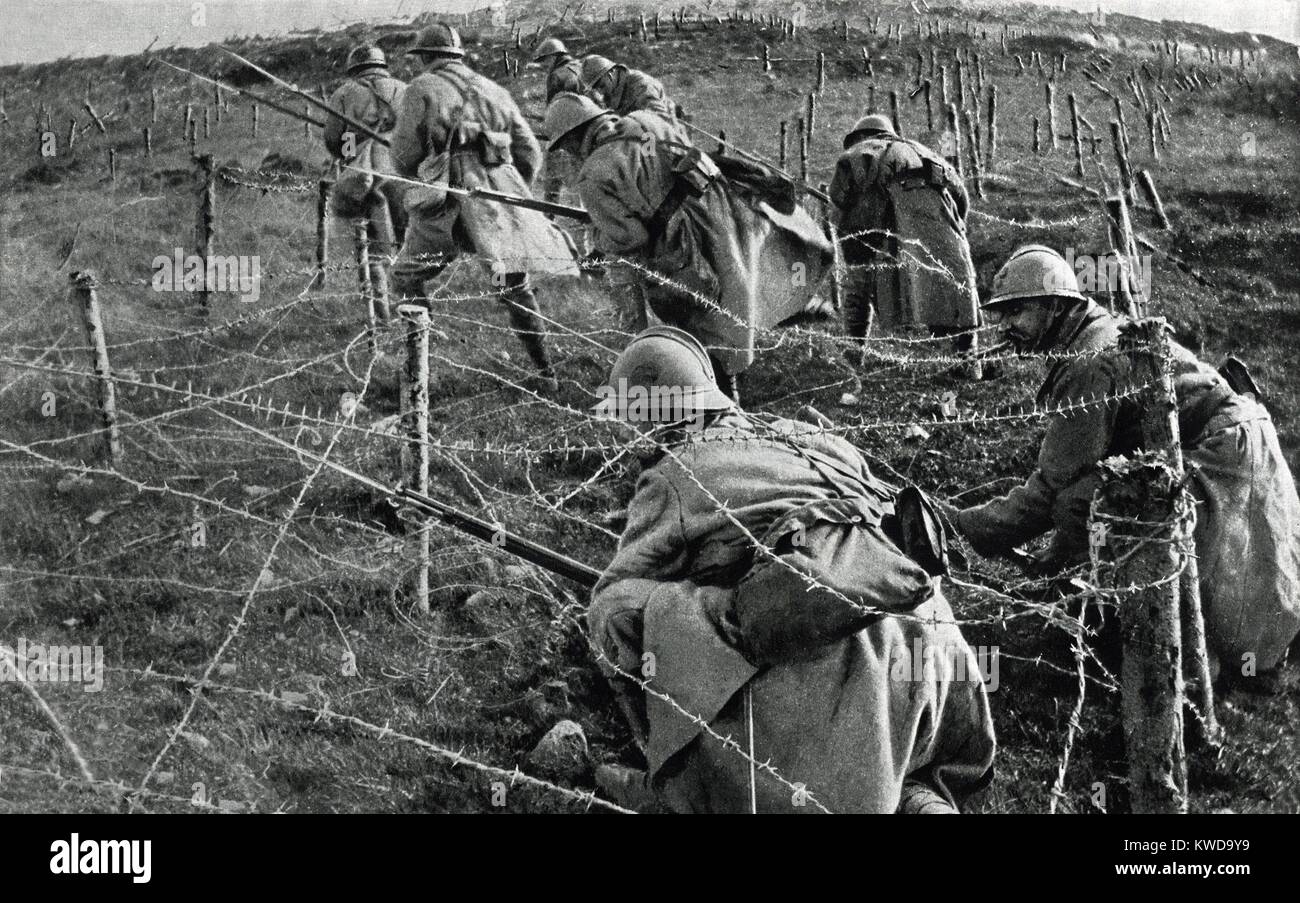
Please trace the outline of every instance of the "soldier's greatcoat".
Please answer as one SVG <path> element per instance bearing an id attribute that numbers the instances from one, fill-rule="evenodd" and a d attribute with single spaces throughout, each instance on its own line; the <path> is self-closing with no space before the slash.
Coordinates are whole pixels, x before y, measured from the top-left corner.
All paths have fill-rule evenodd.
<path id="1" fill-rule="evenodd" d="M 669 97 L 663 83 L 647 73 L 618 64 L 605 78 L 613 83 L 611 87 L 601 92 L 600 99 L 606 107 L 623 117 L 638 111 L 652 112 L 664 118 L 677 127 L 676 106 Z"/>
<path id="2" fill-rule="evenodd" d="M 617 554 L 596 587 L 588 617 L 593 641 L 608 661 L 604 666 L 645 748 L 653 784 L 670 807 L 680 811 L 743 812 L 749 809 L 749 763 L 682 712 L 702 718 L 715 733 L 749 746 L 743 696 L 752 698 L 754 759 L 770 764 L 789 781 L 802 783 L 822 805 L 834 812 L 894 812 L 905 776 L 921 780 L 955 803 L 988 780 L 995 746 L 986 692 L 973 658 L 940 591 L 905 617 L 888 616 L 810 653 L 759 668 L 741 654 L 727 613 L 733 590 L 755 560 L 755 540 L 783 515 L 812 503 L 853 493 L 866 510 L 892 511 L 892 494 L 872 477 L 860 454 L 844 440 L 789 421 L 728 413 L 641 473 Z M 756 784 L 759 812 L 817 811 L 788 787 L 760 770 Z M 835 463 L 844 479 L 836 490 L 796 447 L 796 443 Z M 608 662 L 640 679 L 647 660 L 654 662 L 648 692 L 622 676 Z"/>
<path id="3" fill-rule="evenodd" d="M 1238 668 L 1248 652 L 1260 671 L 1275 666 L 1300 628 L 1300 502 L 1268 412 L 1255 400 L 1235 394 L 1220 375 L 1178 344 L 1172 344 L 1175 385 L 1184 458 L 1192 471 L 1192 490 L 1198 502 L 1195 541 L 1209 649 L 1228 667 Z M 957 525 L 979 550 L 998 553 L 1055 528 L 1053 558 L 1065 561 L 1086 551 L 1087 510 L 1099 484 L 1096 465 L 1106 457 L 1129 454 L 1140 447 L 1140 412 L 1132 398 L 1109 404 L 1096 404 L 1051 420 L 1039 451 L 1037 468 L 1026 483 L 1005 496 L 958 512 Z M 1052 347 L 1081 355 L 1053 362 L 1038 396 L 1039 407 L 1056 408 L 1093 398 L 1114 397 L 1132 385 L 1131 358 L 1117 350 L 1120 321 L 1090 301 L 1063 317 Z"/>
<path id="4" fill-rule="evenodd" d="M 385 69 L 366 71 L 350 78 L 331 95 L 329 105 L 352 119 L 387 137 L 393 129 L 407 84 L 391 76 Z M 323 134 L 324 143 L 330 154 L 360 168 L 382 173 L 395 173 L 389 148 L 359 133 L 351 136 L 353 156 L 349 157 L 344 137 L 352 128 L 336 117 L 329 116 Z M 335 186 L 334 196 L 342 207 L 339 212 L 345 215 L 355 215 L 349 209 L 363 206 L 365 197 L 372 187 L 381 190 L 399 205 L 402 191 L 399 183 L 381 181 L 376 185 L 373 178 L 354 171 L 343 170 Z"/>
<path id="5" fill-rule="evenodd" d="M 877 132 L 849 147 L 839 158 L 828 192 L 838 213 L 838 229 L 848 270 L 845 282 L 846 304 L 874 305 L 883 328 L 916 325 L 946 328 L 964 328 L 979 324 L 975 275 L 966 234 L 967 193 L 959 175 L 941 157 L 920 143 Z"/>
<path id="6" fill-rule="evenodd" d="M 392 158 L 398 173 L 406 177 L 441 182 L 460 189 L 484 188 L 530 198 L 530 186 L 542 158 L 536 139 L 508 91 L 456 60 L 438 61 L 408 85 L 392 138 Z M 412 209 L 411 233 L 394 269 L 400 271 L 442 257 L 443 264 L 462 250 L 477 254 L 497 272 L 577 275 L 576 259 L 570 241 L 539 211 L 450 195 Z"/>
<path id="7" fill-rule="evenodd" d="M 619 119 L 614 132 L 599 140 L 585 159 L 578 176 L 578 190 L 591 217 L 596 247 L 603 253 L 632 259 L 653 273 L 644 282 L 649 305 L 661 319 L 695 334 L 730 374 L 740 373 L 752 363 L 755 335 L 802 311 L 828 274 L 833 258 L 829 241 L 801 207 L 784 216 L 764 202 L 745 198 L 722 177 L 715 178 L 699 197 L 687 197 L 659 230 L 652 228 L 654 214 L 666 200 L 676 180 L 672 145 L 677 139 L 670 122 L 656 114 L 642 110 Z M 702 154 L 707 169 L 717 170 L 707 156 Z"/>

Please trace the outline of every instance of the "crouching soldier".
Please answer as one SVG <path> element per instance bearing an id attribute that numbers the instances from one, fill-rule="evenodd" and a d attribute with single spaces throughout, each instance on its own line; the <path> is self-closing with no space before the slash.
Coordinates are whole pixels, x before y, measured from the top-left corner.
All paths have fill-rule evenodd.
<path id="1" fill-rule="evenodd" d="M 597 55 L 588 55 L 581 60 L 581 75 L 586 94 L 595 102 L 622 117 L 640 111 L 653 113 L 665 119 L 681 143 L 690 144 L 686 131 L 677 118 L 677 106 L 668 96 L 664 85 L 657 79 L 646 73 Z"/>
<path id="2" fill-rule="evenodd" d="M 405 300 L 428 304 L 424 284 L 444 270 L 459 253 L 477 254 L 491 268 L 514 329 L 546 386 L 555 387 L 554 373 L 544 342 L 545 331 L 528 275 L 577 275 L 576 255 L 570 241 L 540 212 L 445 192 L 441 186 L 463 189 L 483 188 L 525 198 L 540 162 L 540 147 L 508 91 L 467 67 L 460 35 L 449 25 L 435 24 L 424 29 L 408 52 L 424 59 L 428 69 L 411 83 L 404 95 L 392 141 L 393 160 L 400 175 L 427 183 L 408 190 L 406 201 L 411 217 L 405 242 L 393 269 L 394 290 Z"/>
<path id="3" fill-rule="evenodd" d="M 634 332 L 647 322 L 641 296 L 661 320 L 690 332 L 708 348 L 725 392 L 737 398 L 737 377 L 753 363 L 755 335 L 803 312 L 830 271 L 834 253 L 822 230 L 790 196 L 779 199 L 726 177 L 711 157 L 678 141 L 668 120 L 644 109 L 621 117 L 581 95 L 561 94 L 549 106 L 545 125 L 553 149 L 569 149 L 581 163 L 576 185 L 589 214 L 597 251 L 620 259 L 623 269 L 637 269 L 644 295 L 636 294 L 628 324 Z"/>
<path id="4" fill-rule="evenodd" d="M 960 352 L 974 350 L 974 328 L 979 324 L 975 273 L 966 234 L 968 196 L 959 174 L 940 156 L 922 144 L 896 136 L 889 118 L 876 114 L 861 118 L 844 138 L 844 152 L 839 159 L 829 188 L 848 272 L 844 287 L 845 326 L 850 338 L 863 339 L 869 330 L 874 312 L 884 330 L 913 325 L 927 326 L 934 335 L 958 334 L 956 349 Z"/>
<path id="5" fill-rule="evenodd" d="M 1086 520 L 1099 480 L 1096 464 L 1106 458 L 1139 451 L 1141 410 L 1133 397 L 1091 404 L 1089 399 L 1114 399 L 1133 385 L 1131 357 L 1117 350 L 1122 321 L 1080 293 L 1075 273 L 1059 254 L 1043 246 L 1026 246 L 1016 250 L 995 277 L 992 295 L 983 308 L 1009 341 L 1024 352 L 1068 354 L 1050 363 L 1036 403 L 1047 408 L 1083 405 L 1068 415 L 1052 417 L 1038 454 L 1038 466 L 1027 482 L 1004 497 L 952 513 L 955 524 L 979 552 L 1003 553 L 1054 528 L 1052 543 L 1041 564 L 1052 570 L 1081 560 L 1087 553 Z M 1209 651 L 1226 669 L 1241 669 L 1245 655 L 1262 672 L 1277 667 L 1300 625 L 1300 502 L 1269 414 L 1253 397 L 1237 393 L 1225 378 L 1178 344 L 1171 343 L 1180 436 L 1198 506 L 1194 537 Z"/>
<path id="6" fill-rule="evenodd" d="M 615 362 L 598 409 L 635 427 L 645 454 L 618 551 L 596 586 L 587 618 L 597 657 L 646 756 L 647 770 L 605 764 L 596 771 L 600 787 L 625 804 L 686 812 L 899 811 L 950 812 L 990 778 L 995 744 L 985 685 L 934 575 L 942 555 L 912 527 L 933 526 L 928 507 L 914 490 L 898 493 L 872 476 L 859 452 L 843 439 L 806 424 L 743 413 L 718 387 L 705 349 L 688 333 L 661 325 L 636 336 Z"/>
<path id="7" fill-rule="evenodd" d="M 407 216 L 402 201 L 405 187 L 400 183 L 371 173 L 395 173 L 388 147 L 362 134 L 357 134 L 341 118 L 330 116 L 325 126 L 323 137 L 326 148 L 335 159 L 352 168 L 342 170 L 332 193 L 332 208 L 337 215 L 350 219 L 364 219 L 366 227 L 370 264 L 369 276 L 378 313 L 388 315 L 388 282 L 384 260 L 395 255 L 404 235 Z M 348 54 L 346 65 L 348 80 L 331 95 L 329 103 L 332 108 L 387 138 L 394 127 L 406 84 L 389 73 L 386 57 L 381 48 L 361 44 Z"/>
<path id="8" fill-rule="evenodd" d="M 532 60 L 546 68 L 545 101 L 548 105 L 559 93 L 578 93 L 582 92 L 581 61 L 572 56 L 563 42 L 557 38 L 546 38 L 537 48 Z M 560 199 L 561 191 L 572 169 L 569 155 L 561 153 L 548 153 L 546 157 L 544 192 L 544 198 L 554 203 Z"/>

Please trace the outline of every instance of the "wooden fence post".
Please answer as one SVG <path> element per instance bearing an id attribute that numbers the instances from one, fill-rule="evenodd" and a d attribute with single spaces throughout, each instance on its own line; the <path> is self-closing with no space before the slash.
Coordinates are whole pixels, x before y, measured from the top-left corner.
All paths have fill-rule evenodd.
<path id="1" fill-rule="evenodd" d="M 987 135 L 987 155 L 986 164 L 991 170 L 994 165 L 998 142 L 997 121 L 997 103 L 998 93 L 996 85 L 990 84 L 988 90 Z"/>
<path id="2" fill-rule="evenodd" d="M 1057 147 L 1057 139 L 1054 102 L 1054 84 L 1049 80 L 1045 85 L 1046 123 L 1049 147 L 1053 152 Z"/>
<path id="3" fill-rule="evenodd" d="M 158 95 L 156 88 L 151 88 L 150 97 L 150 121 L 151 125 L 157 124 Z"/>
<path id="4" fill-rule="evenodd" d="M 778 167 L 783 170 L 786 169 L 787 159 L 788 129 L 788 124 L 786 120 L 781 120 L 779 127 L 778 152 Z"/>
<path id="5" fill-rule="evenodd" d="M 976 127 L 972 113 L 968 110 L 963 112 L 963 118 L 967 133 L 973 184 L 976 196 L 981 199 L 985 197 L 983 188 L 979 147 L 979 141 L 975 131 Z"/>
<path id="6" fill-rule="evenodd" d="M 1118 121 L 1112 120 L 1110 125 L 1112 140 L 1121 181 L 1122 192 L 1127 206 L 1132 207 L 1134 200 L 1134 181 L 1121 125 Z"/>
<path id="7" fill-rule="evenodd" d="M 933 108 L 932 99 L 932 82 L 927 78 L 923 84 L 923 88 L 925 100 L 927 120 L 927 131 L 933 132 L 934 128 Z"/>
<path id="8" fill-rule="evenodd" d="M 1074 151 L 1076 166 L 1076 176 L 1083 178 L 1085 174 L 1082 152 L 1079 118 L 1076 95 L 1071 92 L 1068 96 L 1068 105 L 1070 113 L 1071 127 L 1071 138 Z"/>
<path id="9" fill-rule="evenodd" d="M 429 409 L 428 365 L 430 322 L 428 309 L 420 305 L 400 305 L 399 313 L 406 322 L 406 360 L 402 390 L 402 400 L 407 440 L 406 466 L 403 471 L 403 479 L 416 493 L 427 494 L 429 490 L 430 448 L 428 443 Z M 429 581 L 431 561 L 431 527 L 428 517 L 422 516 L 417 538 L 417 567 L 412 582 L 412 592 L 417 610 L 424 615 L 429 613 Z"/>
<path id="10" fill-rule="evenodd" d="M 152 128 L 147 126 L 142 129 L 144 152 L 146 157 L 152 157 L 153 153 L 152 132 Z"/>
<path id="11" fill-rule="evenodd" d="M 203 261 L 204 269 L 203 284 L 198 296 L 200 314 L 206 316 L 209 309 L 211 287 L 209 279 L 217 226 L 216 196 L 214 158 L 210 153 L 195 157 L 198 179 L 198 199 L 195 234 L 196 254 Z"/>
<path id="12" fill-rule="evenodd" d="M 944 150 L 950 152 L 945 154 L 945 158 L 954 168 L 960 177 L 963 172 L 963 168 L 961 148 L 961 134 L 956 105 L 950 102 L 947 107 L 946 126 L 946 134 L 950 136 L 950 146 Z"/>
<path id="13" fill-rule="evenodd" d="M 1155 812 L 1180 813 L 1187 809 L 1186 761 L 1183 743 L 1183 640 L 1180 613 L 1180 580 L 1169 580 L 1192 555 L 1190 517 L 1183 489 L 1183 468 L 1167 324 L 1162 318 L 1136 320 L 1121 332 L 1119 349 L 1132 355 L 1135 379 L 1149 385 L 1144 393 L 1140 426 L 1144 452 L 1135 458 L 1106 465 L 1094 508 L 1096 517 L 1091 535 L 1103 541 L 1113 571 L 1111 585 L 1124 593 L 1119 600 L 1123 655 L 1121 678 L 1123 715 L 1132 810 L 1137 813 Z M 1199 672 L 1204 664 L 1197 649 L 1188 647 Z"/>
<path id="14" fill-rule="evenodd" d="M 120 463 L 123 453 L 117 421 L 116 398 L 100 307 L 96 292 L 97 282 L 93 274 L 88 272 L 72 272 L 69 277 L 71 292 L 78 308 L 90 351 L 91 363 L 95 378 L 96 403 L 100 413 L 103 432 L 101 452 L 115 469 Z"/>
<path id="15" fill-rule="evenodd" d="M 252 137 L 256 139 L 259 133 L 260 111 L 259 107 L 257 103 L 253 103 L 251 109 L 251 129 Z"/>
<path id="16" fill-rule="evenodd" d="M 803 117 L 797 118 L 797 138 L 799 146 L 799 164 L 800 180 L 806 182 L 808 171 L 808 144 L 805 121 Z"/>
<path id="17" fill-rule="evenodd" d="M 1151 208 L 1162 230 L 1167 231 L 1171 229 L 1171 224 L 1168 218 L 1149 171 L 1144 169 L 1139 171 L 1137 175 L 1137 183 Z"/>
<path id="18" fill-rule="evenodd" d="M 900 119 L 898 94 L 897 90 L 891 90 L 890 97 L 891 120 L 895 134 L 902 138 L 903 132 Z"/>
<path id="19" fill-rule="evenodd" d="M 310 287 L 318 291 L 325 289 L 327 277 L 329 238 L 329 213 L 334 180 L 323 177 L 318 183 L 318 190 L 316 210 L 316 247 L 315 251 L 316 273 Z"/>
<path id="20" fill-rule="evenodd" d="M 1145 315 L 1145 299 L 1133 291 L 1133 277 L 1131 261 L 1135 259 L 1136 248 L 1127 205 L 1122 194 L 1106 198 L 1104 202 L 1107 214 L 1108 232 L 1117 261 L 1119 272 L 1119 281 L 1117 289 L 1120 298 L 1123 313 L 1131 318 Z"/>

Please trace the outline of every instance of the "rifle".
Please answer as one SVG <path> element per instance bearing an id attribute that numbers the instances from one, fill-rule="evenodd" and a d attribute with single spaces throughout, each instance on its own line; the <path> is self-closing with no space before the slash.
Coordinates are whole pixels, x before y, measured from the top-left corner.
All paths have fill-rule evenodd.
<path id="1" fill-rule="evenodd" d="M 155 59 L 170 68 L 189 75 L 202 81 L 246 97 L 296 119 L 308 122 L 315 126 L 323 128 L 325 123 L 299 110 L 295 110 L 247 89 L 236 87 L 208 77 L 171 63 L 161 58 Z"/>
<path id="2" fill-rule="evenodd" d="M 591 222 L 590 214 L 584 209 L 532 198 L 527 198 L 483 188 L 462 188 L 436 183 L 430 183 L 349 165 L 345 168 L 377 178 L 419 186 L 433 186 L 454 195 L 529 209 L 586 222 Z"/>
<path id="3" fill-rule="evenodd" d="M 391 146 L 387 138 L 360 122 L 336 110 L 326 102 L 299 88 L 226 48 L 222 47 L 221 50 L 269 79 L 275 84 L 293 93 L 332 116 L 340 120 L 354 130 L 385 146 Z"/>
<path id="4" fill-rule="evenodd" d="M 436 517 L 449 527 L 471 536 L 558 575 L 572 580 L 587 589 L 593 587 L 602 575 L 600 571 L 505 529 L 438 500 L 399 485 L 390 487 L 345 466 L 313 453 L 218 410 L 213 410 L 217 415 L 255 433 L 261 437 L 292 451 L 301 459 L 307 459 L 327 467 L 380 493 L 392 503 L 412 508 Z"/>

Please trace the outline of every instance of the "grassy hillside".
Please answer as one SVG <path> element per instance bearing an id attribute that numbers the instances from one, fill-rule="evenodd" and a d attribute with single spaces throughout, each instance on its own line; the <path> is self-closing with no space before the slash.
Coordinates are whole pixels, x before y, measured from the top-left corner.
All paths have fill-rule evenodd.
<path id="1" fill-rule="evenodd" d="M 249 101 L 234 96 L 196 147 L 220 165 L 218 252 L 259 258 L 263 279 L 256 303 L 220 294 L 203 318 L 192 295 L 151 290 L 153 258 L 191 249 L 197 195 L 181 125 L 187 102 L 202 116 L 212 90 L 139 56 L 0 69 L 6 91 L 0 236 L 0 640 L 103 645 L 110 672 L 104 693 L 46 684 L 38 687 L 100 783 L 83 782 L 52 724 L 17 687 L 0 689 L 0 810 L 188 809 L 196 794 L 211 808 L 268 811 L 496 811 L 583 811 L 588 802 L 508 776 L 515 769 L 587 791 L 589 775 L 552 775 L 524 757 L 557 718 L 581 722 L 597 760 L 637 760 L 588 650 L 581 619 L 586 600 L 567 584 L 442 528 L 435 528 L 434 615 L 414 616 L 405 587 L 416 560 L 409 525 L 365 488 L 278 446 L 250 426 L 389 483 L 399 479 L 396 382 L 403 352 L 400 329 L 383 330 L 370 354 L 347 225 L 334 224 L 331 271 L 323 291 L 309 291 L 315 243 L 315 182 L 326 163 L 318 132 L 265 108 L 254 140 Z M 1113 17 L 1100 29 L 1076 15 L 1030 7 L 929 10 L 952 27 L 936 46 L 976 50 L 999 91 L 999 150 L 969 225 L 982 291 L 1011 248 L 1030 241 L 1101 255 L 1107 240 L 1097 201 L 1056 181 L 1073 173 L 1065 95 L 1103 134 L 1114 108 L 1081 74 L 1088 61 L 1107 68 L 1106 85 L 1125 99 L 1135 165 L 1152 171 L 1173 226 L 1164 234 L 1140 208 L 1137 229 L 1202 276 L 1198 282 L 1161 254 L 1152 259 L 1152 308 L 1210 360 L 1240 354 L 1265 386 L 1291 466 L 1300 463 L 1299 379 L 1291 357 L 1300 329 L 1295 49 L 1189 26 Z M 614 328 L 617 299 L 600 281 L 549 280 L 539 286 L 563 385 L 553 400 L 521 387 L 527 363 L 478 264 L 452 266 L 436 301 L 431 383 L 434 494 L 598 567 L 611 556 L 636 465 L 617 454 L 618 434 L 584 414 L 623 336 Z M 660 40 L 641 43 L 633 18 L 524 16 L 520 51 L 507 30 L 472 21 L 465 36 L 479 70 L 501 77 L 501 54 L 524 55 L 535 29 L 658 74 L 698 126 L 752 151 L 775 157 L 778 122 L 801 116 L 815 73 L 811 62 L 779 63 L 766 75 L 755 60 L 766 42 L 776 58 L 829 58 L 809 160 L 810 182 L 828 181 L 841 136 L 869 102 L 899 89 L 904 133 L 936 145 L 921 98 L 907 99 L 917 44 L 910 7 L 883 5 L 880 34 L 871 36 L 861 3 L 826 3 L 794 41 L 751 23 L 661 24 Z M 1032 397 L 1041 371 L 1035 362 L 1005 361 L 996 380 L 955 380 L 941 346 L 911 338 L 877 342 L 864 372 L 844 364 L 833 326 L 772 333 L 746 387 L 747 407 L 786 414 L 809 402 L 834 419 L 880 468 L 965 504 L 1004 490 L 1031 469 L 1042 419 L 1004 415 Z M 1046 811 L 1078 683 L 1068 640 L 1033 603 L 955 588 L 952 597 L 970 642 L 1001 647 L 1001 680 L 992 700 L 1002 748 L 995 784 L 975 804 L 983 811 Z M 1230 695 L 1221 713 L 1230 735 L 1222 757 L 1193 756 L 1193 807 L 1277 811 L 1300 809 L 1294 668 L 1280 696 Z M 1154 160 L 1122 77 L 1143 62 L 1161 72 L 1153 40 L 1179 38 L 1183 62 L 1217 76 L 1191 44 L 1267 50 L 1267 75 L 1256 61 L 1193 93 L 1165 78 L 1172 138 Z M 1061 807 L 1090 812 L 1094 781 L 1104 782 L 1112 812 L 1126 808 L 1117 693 L 1095 669 Z M 86 343 L 66 290 L 70 271 L 95 272 L 119 394 L 125 459 L 116 474 L 100 463 Z M 313 91 L 334 85 L 349 46 L 367 37 L 398 53 L 412 35 L 399 26 L 230 43 L 234 50 Z M 1042 85 L 1013 59 L 1070 54 L 1056 81 L 1059 149 L 1034 156 L 1029 122 L 1043 111 Z M 163 59 L 234 84 L 270 91 L 215 48 L 161 51 Z M 1032 593 L 1005 565 L 973 559 L 962 581 Z M 505 83 L 528 111 L 540 114 L 541 74 L 526 68 Z M 59 152 L 39 158 L 37 132 L 48 108 Z M 944 393 L 956 393 L 957 418 L 934 423 Z M 997 45 L 1003 22 L 1036 34 Z M 217 685 L 196 696 L 184 681 L 208 674 Z M 125 800 L 116 783 L 135 789 L 147 778 L 148 794 Z M 108 132 L 101 134 L 81 104 L 86 95 Z M 1108 141 L 1095 159 L 1115 179 Z M 903 23 L 901 46 L 882 37 L 890 24 Z M 142 127 L 153 128 L 153 156 L 144 156 Z M 870 47 L 875 76 L 863 73 L 861 47 Z M 117 150 L 117 179 L 108 179 L 108 147 Z"/>

